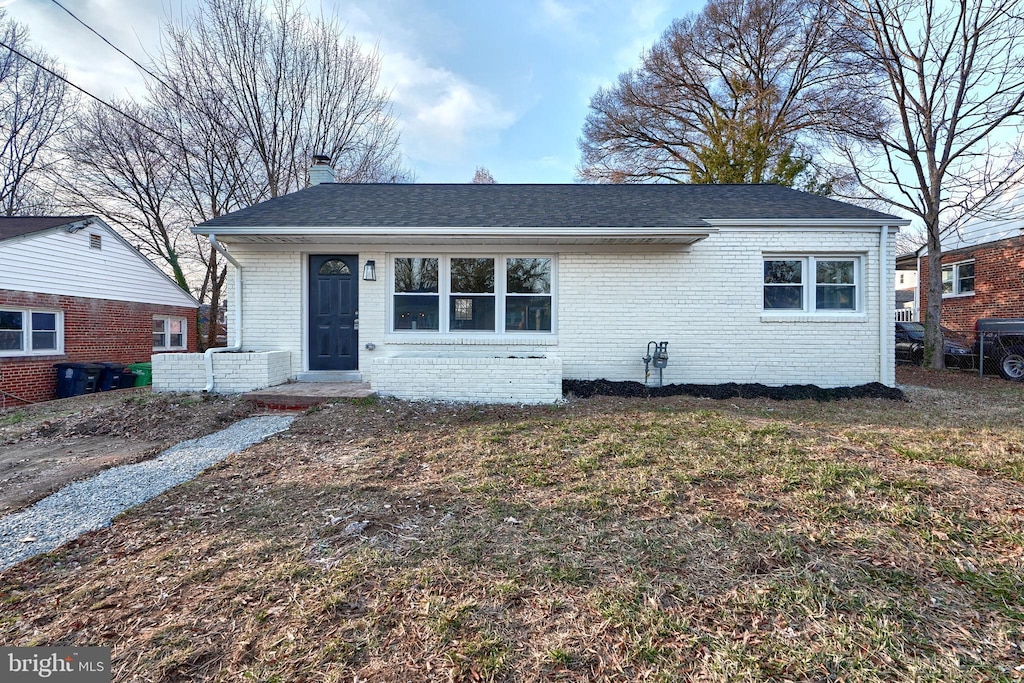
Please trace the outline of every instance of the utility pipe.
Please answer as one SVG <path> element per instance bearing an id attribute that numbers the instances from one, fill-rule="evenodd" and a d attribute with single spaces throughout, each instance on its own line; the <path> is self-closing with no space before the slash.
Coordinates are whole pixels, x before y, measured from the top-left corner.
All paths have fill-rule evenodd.
<path id="1" fill-rule="evenodd" d="M 208 238 L 211 246 L 236 268 L 235 287 L 236 292 L 235 299 L 235 320 L 236 340 L 233 346 L 209 348 L 205 351 L 204 355 L 207 383 L 203 391 L 208 393 L 213 391 L 215 382 L 212 357 L 214 353 L 231 352 L 241 351 L 242 342 L 242 267 L 217 240 L 215 234 L 211 233 Z M 210 322 L 215 325 L 215 320 Z"/>

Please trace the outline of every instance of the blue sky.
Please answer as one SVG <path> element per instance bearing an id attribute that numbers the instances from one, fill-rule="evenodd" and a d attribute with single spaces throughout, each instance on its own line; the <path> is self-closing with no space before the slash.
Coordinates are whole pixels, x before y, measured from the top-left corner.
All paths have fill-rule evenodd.
<path id="1" fill-rule="evenodd" d="M 305 2 L 308 10 L 333 14 L 369 49 L 376 45 L 382 56 L 382 85 L 390 90 L 401 127 L 403 152 L 418 182 L 469 182 L 477 166 L 487 166 L 499 183 L 573 182 L 578 158 L 577 142 L 590 97 L 599 86 L 611 84 L 620 72 L 638 64 L 640 52 L 655 41 L 674 19 L 700 9 L 703 3 L 696 0 L 478 0 L 327 0 Z M 104 97 L 141 93 L 142 78 L 130 63 L 85 30 L 49 0 L 0 0 L 10 16 L 29 27 L 34 43 L 62 61 L 73 81 Z M 161 17 L 189 11 L 189 0 L 60 0 L 99 32 L 140 61 L 158 46 Z"/>

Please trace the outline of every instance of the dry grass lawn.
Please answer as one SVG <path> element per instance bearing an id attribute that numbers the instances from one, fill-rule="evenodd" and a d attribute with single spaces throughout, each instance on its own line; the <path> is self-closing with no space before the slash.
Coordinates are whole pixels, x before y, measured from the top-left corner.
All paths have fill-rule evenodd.
<path id="1" fill-rule="evenodd" d="M 900 369 L 910 403 L 866 399 L 831 403 L 682 399 L 579 399 L 557 407 L 457 407 L 381 400 L 338 403 L 307 413 L 289 430 L 116 520 L 113 526 L 0 574 L 0 643 L 109 645 L 118 681 L 619 681 L 646 680 L 1011 681 L 1024 679 L 1024 385 L 960 374 Z"/>

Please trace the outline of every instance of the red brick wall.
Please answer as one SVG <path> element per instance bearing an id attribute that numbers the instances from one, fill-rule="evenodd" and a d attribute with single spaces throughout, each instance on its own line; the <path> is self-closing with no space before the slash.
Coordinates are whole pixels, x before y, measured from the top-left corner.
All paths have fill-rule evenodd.
<path id="1" fill-rule="evenodd" d="M 942 320 L 944 326 L 973 338 L 975 322 L 980 318 L 1024 318 L 1024 237 L 1008 239 L 943 254 L 942 260 L 944 264 L 975 259 L 975 296 L 945 297 L 942 306 Z M 928 295 L 927 291 L 928 275 L 928 260 L 924 256 L 921 260 L 920 283 L 920 309 L 923 321 L 926 315 Z"/>
<path id="2" fill-rule="evenodd" d="M 64 312 L 64 353 L 44 356 L 16 357 L 0 357 L 0 393 L 0 405 L 15 405 L 21 403 L 16 397 L 30 401 L 55 399 L 56 371 L 52 366 L 59 362 L 81 362 L 100 361 L 130 363 L 150 360 L 152 353 L 152 322 L 155 315 L 184 317 L 188 321 L 187 344 L 189 353 L 197 351 L 196 308 L 170 306 L 0 290 L 0 307 L 59 310 Z"/>

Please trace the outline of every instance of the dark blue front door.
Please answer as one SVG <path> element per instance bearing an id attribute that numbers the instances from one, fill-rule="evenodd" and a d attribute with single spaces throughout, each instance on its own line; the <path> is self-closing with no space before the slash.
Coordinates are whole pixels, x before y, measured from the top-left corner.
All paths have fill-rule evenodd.
<path id="1" fill-rule="evenodd" d="M 358 280 L 357 275 L 358 259 L 356 255 L 314 255 L 309 257 L 309 370 L 356 370 L 358 363 Z"/>

